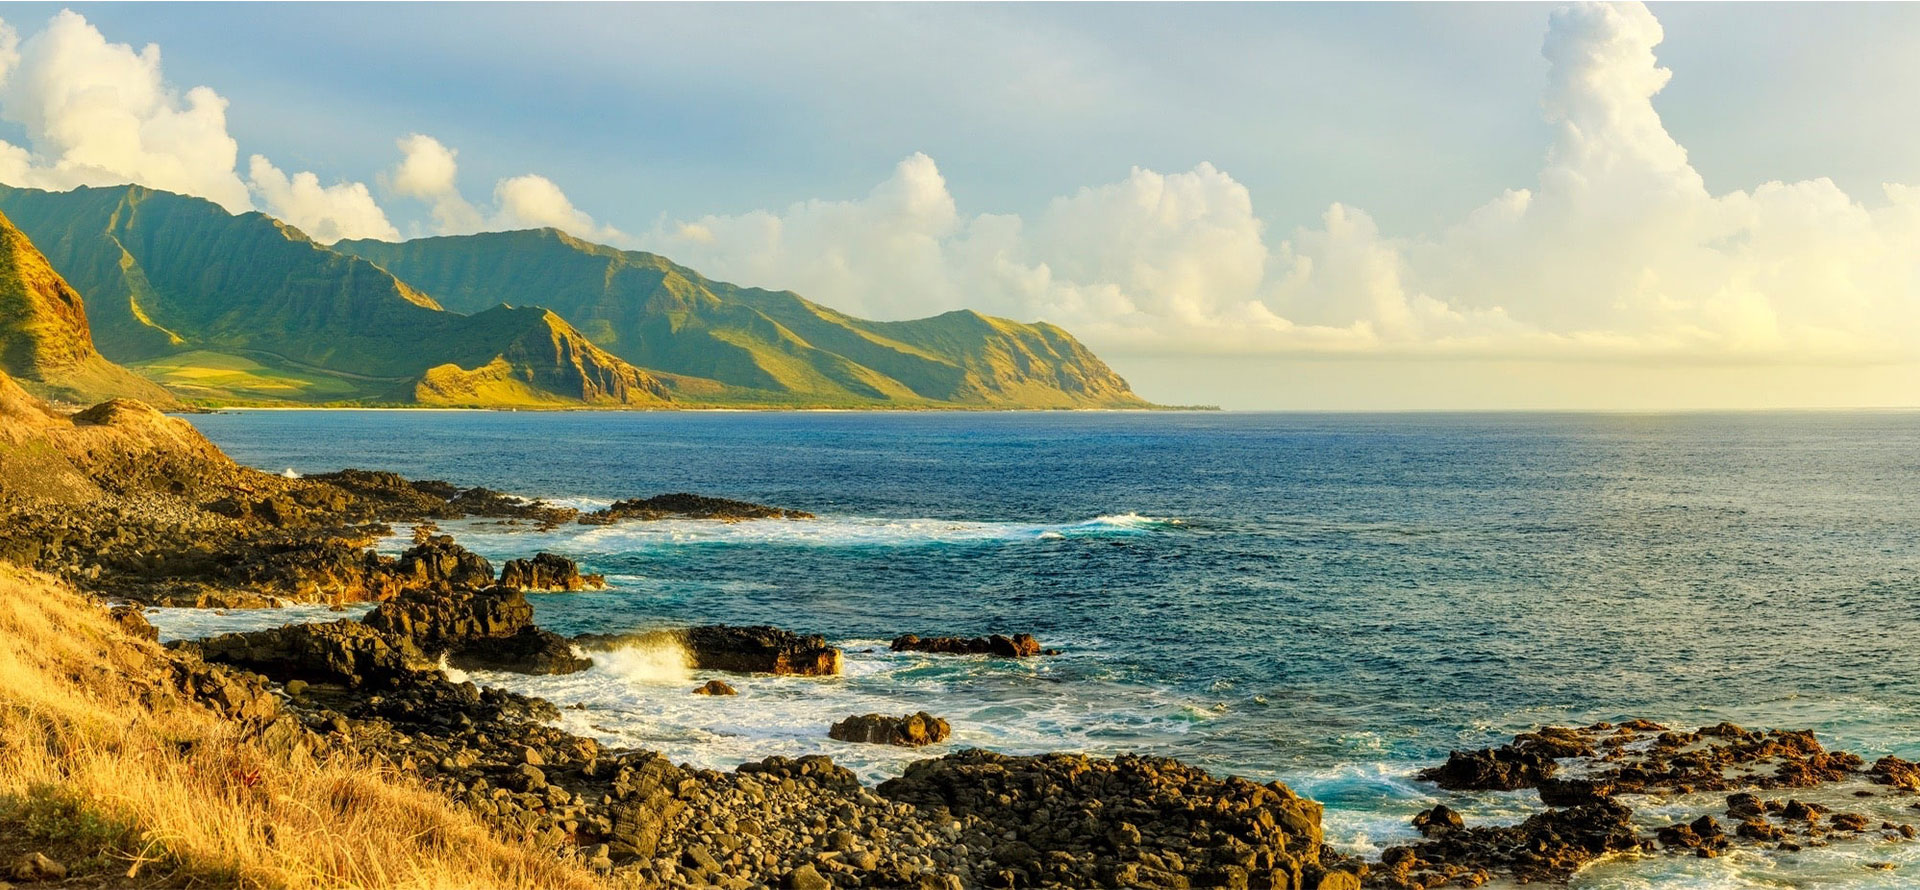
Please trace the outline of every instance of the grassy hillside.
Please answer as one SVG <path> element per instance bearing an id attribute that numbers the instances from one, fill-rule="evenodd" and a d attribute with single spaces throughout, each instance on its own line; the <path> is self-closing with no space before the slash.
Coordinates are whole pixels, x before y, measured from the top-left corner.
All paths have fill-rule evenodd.
<path id="1" fill-rule="evenodd" d="M 401 243 L 350 240 L 334 247 L 374 261 L 455 311 L 475 311 L 498 303 L 535 304 L 557 311 L 602 349 L 647 369 L 722 383 L 727 389 L 697 397 L 698 380 L 681 390 L 682 398 L 732 402 L 1038 407 L 1145 407 L 1113 371 L 1064 331 L 1046 324 L 1024 324 L 963 311 L 906 322 L 871 322 L 845 315 L 789 293 L 719 283 L 657 255 L 609 248 L 547 229 L 422 239 Z"/>
<path id="2" fill-rule="evenodd" d="M 163 388 L 105 359 L 95 348 L 82 298 L 54 269 L 28 238 L 5 217 L 0 215 L 0 368 L 40 395 L 64 401 L 89 403 L 117 397 L 140 398 L 165 406 L 174 402 Z"/>
<path id="3" fill-rule="evenodd" d="M 504 842 L 445 798 L 379 764 L 346 755 L 318 759 L 301 747 L 286 748 L 191 699 L 178 688 L 192 668 L 154 644 L 131 634 L 104 609 L 51 577 L 0 562 L 0 837 L 10 859 L 24 849 L 52 852 L 70 870 L 66 884 L 90 887 L 418 888 L 530 888 L 584 890 L 605 885 L 583 869 L 528 846 Z"/>
<path id="4" fill-rule="evenodd" d="M 379 402 L 409 401 L 428 371 L 450 365 L 473 370 L 504 360 L 515 378 L 558 404 L 656 404 L 665 390 L 657 380 L 588 344 L 561 319 L 539 310 L 500 310 L 469 315 L 448 311 L 373 263 L 319 246 L 297 230 L 260 213 L 233 215 L 208 201 L 132 186 L 54 192 L 0 187 L 0 211 L 7 212 L 79 291 L 90 295 L 85 316 L 105 357 L 137 366 L 193 398 L 212 401 Z"/>

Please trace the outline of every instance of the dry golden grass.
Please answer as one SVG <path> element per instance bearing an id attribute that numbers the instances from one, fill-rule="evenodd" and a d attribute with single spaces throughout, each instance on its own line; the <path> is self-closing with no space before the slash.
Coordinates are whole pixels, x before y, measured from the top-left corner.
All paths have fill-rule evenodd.
<path id="1" fill-rule="evenodd" d="M 446 799 L 411 780 L 365 762 L 334 758 L 322 763 L 302 753 L 272 754 L 213 713 L 181 700 L 167 689 L 160 648 L 121 633 L 101 609 L 54 579 L 0 561 L 0 814 L 60 841 L 93 845 L 118 874 L 173 875 L 196 885 L 290 888 L 445 888 L 591 888 L 603 886 L 592 874 L 543 851 L 502 841 Z"/>

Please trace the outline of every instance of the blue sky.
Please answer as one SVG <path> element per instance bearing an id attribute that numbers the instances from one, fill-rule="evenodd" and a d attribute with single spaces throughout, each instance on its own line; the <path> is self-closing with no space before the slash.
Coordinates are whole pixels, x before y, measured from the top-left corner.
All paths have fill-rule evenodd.
<path id="1" fill-rule="evenodd" d="M 1920 325 L 1913 196 L 1881 185 L 1920 181 L 1920 5 L 1716 4 L 1583 7 L 1516 3 L 1322 5 L 0 4 L 27 48 L 61 9 L 77 11 L 106 47 L 159 45 L 165 89 L 217 92 L 236 157 L 211 161 L 218 183 L 151 182 L 277 213 L 318 234 L 398 236 L 549 223 L 622 246 L 659 250 L 718 277 L 795 290 L 855 313 L 898 318 L 963 307 L 1061 323 L 1085 338 L 1151 397 L 1255 407 L 1733 406 L 1920 403 L 1913 342 Z M 52 77 L 15 73 L 0 95 L 0 134 L 20 149 L 10 180 L 47 187 L 158 176 L 147 145 L 120 169 L 61 167 L 58 140 L 36 139 L 21 112 Z M 399 138 L 426 134 L 449 172 L 429 185 L 401 185 Z M 60 53 L 28 51 L 24 69 L 59 72 Z M 318 182 L 302 199 L 299 170 Z"/>
<path id="2" fill-rule="evenodd" d="M 207 84 L 231 100 L 230 129 L 242 146 L 330 179 L 367 179 L 394 161 L 393 139 L 423 131 L 460 148 L 463 166 L 485 181 L 535 170 L 555 180 L 594 216 L 637 228 L 655 217 L 729 213 L 866 191 L 906 154 L 927 152 L 973 211 L 1029 213 L 1054 196 L 1120 177 L 1133 165 L 1179 171 L 1208 160 L 1248 186 L 1262 212 L 1289 225 L 1308 222 L 1335 200 L 1367 208 L 1391 231 L 1419 231 L 1455 218 L 1504 188 L 1529 185 L 1548 135 L 1537 109 L 1548 4 L 1035 5 L 327 4 L 81 4 L 0 4 L 0 17 L 28 30 L 65 7 L 81 12 L 113 42 L 161 45 L 169 80 L 180 86 Z M 1660 59 L 1679 74 L 1656 105 L 1715 190 L 1825 175 L 1854 192 L 1885 181 L 1920 182 L 1920 113 L 1885 100 L 1920 90 L 1920 8 L 1906 4 L 1653 4 L 1667 32 Z"/>

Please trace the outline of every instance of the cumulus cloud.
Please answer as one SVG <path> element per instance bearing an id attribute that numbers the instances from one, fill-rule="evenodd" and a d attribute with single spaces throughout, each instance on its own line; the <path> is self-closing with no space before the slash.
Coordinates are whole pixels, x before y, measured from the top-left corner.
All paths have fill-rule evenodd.
<path id="1" fill-rule="evenodd" d="M 1651 12 L 1639 4 L 1581 4 L 1554 11 L 1542 52 L 1551 65 L 1541 107 L 1555 134 L 1534 187 L 1508 191 L 1436 234 L 1390 237 L 1360 208 L 1335 204 L 1314 224 L 1278 236 L 1261 220 L 1244 186 L 1208 163 L 1172 175 L 1135 168 L 1125 179 L 1057 199 L 1033 217 L 961 213 L 932 159 L 915 154 L 862 199 L 800 202 L 782 210 L 662 222 L 636 240 L 721 278 L 805 292 L 839 308 L 898 318 L 967 306 L 1063 323 L 1103 346 L 1147 352 L 1367 353 L 1881 360 L 1914 355 L 1920 331 L 1920 189 L 1891 184 L 1869 200 L 1854 199 L 1825 178 L 1712 195 L 1651 104 L 1672 75 L 1653 53 L 1664 34 Z"/>
<path id="2" fill-rule="evenodd" d="M 250 157 L 250 185 L 261 197 L 269 213 L 301 229 L 319 242 L 328 243 L 348 238 L 372 238 L 399 241 L 400 235 L 362 182 L 345 182 L 323 187 L 315 173 L 301 172 L 289 177 L 263 156 L 257 154 Z"/>
<path id="3" fill-rule="evenodd" d="M 397 237 L 362 183 L 343 183 L 322 188 L 315 173 L 284 174 L 259 155 L 252 158 L 250 183 L 237 174 L 238 144 L 227 130 L 227 101 L 207 86 L 197 86 L 181 94 L 165 81 L 159 47 L 150 43 L 141 49 L 110 42 L 80 14 L 63 10 L 24 42 L 12 26 L 0 21 L 0 118 L 19 125 L 28 138 L 25 146 L 0 141 L 0 183 L 54 190 L 133 183 L 209 199 L 235 213 L 254 209 L 250 187 L 261 195 L 268 209 L 323 240 L 350 235 Z"/>
<path id="4" fill-rule="evenodd" d="M 619 243 L 628 242 L 628 236 L 616 228 L 596 222 L 591 216 L 576 208 L 558 185 L 544 176 L 529 174 L 501 179 L 494 186 L 492 211 L 484 211 L 467 200 L 458 187 L 457 152 L 429 135 L 413 133 L 395 143 L 402 155 L 400 162 L 382 176 L 382 181 L 392 192 L 427 204 L 432 218 L 432 231 L 437 234 L 466 234 L 487 229 L 515 229 L 553 227 L 582 238 Z"/>
<path id="5" fill-rule="evenodd" d="M 457 186 L 457 153 L 430 136 L 415 133 L 398 140 L 397 147 L 402 153 L 402 160 L 383 180 L 389 189 L 400 195 L 428 203 L 436 232 L 443 234 L 462 234 L 477 231 L 485 225 L 481 213 L 459 193 Z"/>

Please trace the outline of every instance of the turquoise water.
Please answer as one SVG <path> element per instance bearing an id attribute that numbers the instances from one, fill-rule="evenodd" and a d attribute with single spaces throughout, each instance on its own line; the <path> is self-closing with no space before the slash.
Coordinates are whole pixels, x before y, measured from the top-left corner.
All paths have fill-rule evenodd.
<path id="1" fill-rule="evenodd" d="M 1644 717 L 1685 725 L 1720 721 L 1818 729 L 1828 742 L 1863 754 L 1920 757 L 1920 413 L 1462 415 L 260 412 L 189 418 L 236 459 L 272 471 L 374 467 L 587 505 L 681 489 L 809 509 L 818 521 L 634 523 L 543 532 L 479 522 L 448 526 L 465 544 L 497 559 L 553 549 L 611 576 L 610 592 L 538 597 L 540 620 L 566 632 L 698 623 L 768 623 L 829 635 L 851 651 L 844 679 L 746 679 L 733 701 L 686 695 L 696 679 L 656 653 L 629 652 L 572 678 L 479 677 L 585 707 L 566 717 L 575 729 L 717 767 L 772 753 L 827 752 L 874 778 L 896 772 L 911 754 L 827 741 L 825 725 L 854 712 L 931 710 L 956 724 L 955 743 L 1010 750 L 1150 751 L 1261 779 L 1280 778 L 1328 804 L 1331 838 L 1356 851 L 1410 835 L 1405 818 L 1439 798 L 1409 777 L 1413 768 L 1545 723 Z M 1892 887 L 1920 881 L 1909 848 L 1835 849 L 1800 855 L 1608 864 L 1581 876 L 1587 886 Z M 1064 655 L 1023 663 L 866 653 L 898 633 L 1032 632 Z M 1470 817 L 1503 820 L 1533 805 L 1525 793 L 1467 800 Z M 1868 859 L 1902 865 L 1892 873 L 1863 868 Z"/>

